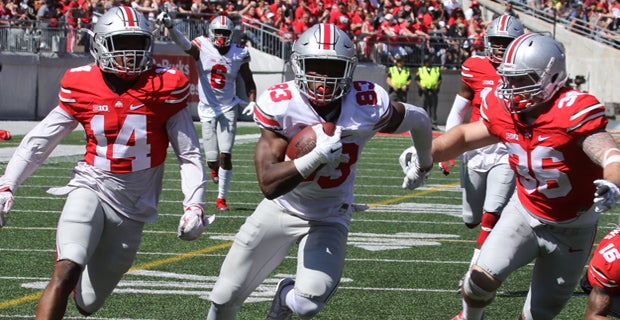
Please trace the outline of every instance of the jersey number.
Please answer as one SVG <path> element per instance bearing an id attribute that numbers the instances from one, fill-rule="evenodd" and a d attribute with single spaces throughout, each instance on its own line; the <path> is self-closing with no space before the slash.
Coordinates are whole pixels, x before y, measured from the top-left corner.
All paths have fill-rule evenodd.
<path id="1" fill-rule="evenodd" d="M 613 243 L 610 243 L 602 249 L 597 252 L 602 255 L 605 260 L 609 263 L 611 263 L 620 258 L 620 251 L 616 248 L 615 247 Z"/>
<path id="2" fill-rule="evenodd" d="M 566 174 L 557 169 L 550 168 L 550 164 L 562 162 L 564 158 L 562 153 L 552 148 L 543 146 L 537 146 L 529 155 L 519 144 L 511 143 L 505 143 L 512 151 L 511 157 L 516 158 L 518 162 L 516 166 L 520 181 L 529 194 L 537 191 L 543 194 L 548 198 L 554 198 L 566 196 L 572 188 L 572 186 Z"/>
<path id="3" fill-rule="evenodd" d="M 213 89 L 222 89 L 225 87 L 226 83 L 226 78 L 225 76 L 227 72 L 227 69 L 225 65 L 218 64 L 214 64 L 211 70 L 211 72 L 210 83 Z"/>
<path id="4" fill-rule="evenodd" d="M 110 171 L 110 159 L 117 159 L 134 158 L 131 161 L 131 171 L 133 172 L 150 168 L 151 161 L 150 157 L 151 145 L 147 143 L 146 115 L 138 114 L 131 114 L 126 117 L 121 128 L 116 136 L 114 143 L 108 144 L 108 138 L 105 134 L 105 122 L 104 115 L 97 115 L 93 116 L 90 125 L 97 142 L 96 153 L 94 161 L 94 166 L 104 170 Z"/>

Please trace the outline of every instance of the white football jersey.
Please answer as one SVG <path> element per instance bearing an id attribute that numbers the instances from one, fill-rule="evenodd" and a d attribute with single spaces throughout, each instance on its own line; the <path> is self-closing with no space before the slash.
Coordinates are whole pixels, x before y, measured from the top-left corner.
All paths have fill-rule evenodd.
<path id="1" fill-rule="evenodd" d="M 365 145 L 389 120 L 392 113 L 388 93 L 378 84 L 366 81 L 354 81 L 350 92 L 342 98 L 341 112 L 334 124 L 342 127 L 342 153 L 348 157 L 348 161 L 342 162 L 336 168 L 324 166 L 306 179 L 290 192 L 275 199 L 274 201 L 294 214 L 306 219 L 339 222 L 347 226 L 350 220 L 351 206 L 354 200 L 354 186 L 358 160 Z M 311 107 L 306 97 L 301 94 L 293 81 L 289 81 L 269 87 L 258 99 L 254 115 L 255 122 L 262 128 L 273 131 L 290 139 L 305 127 L 325 121 Z"/>
<path id="2" fill-rule="evenodd" d="M 251 59 L 249 51 L 246 47 L 236 44 L 232 44 L 229 50 L 225 55 L 221 55 L 208 37 L 201 36 L 194 39 L 193 41 L 200 49 L 200 58 L 195 62 L 198 70 L 198 84 L 199 96 L 198 113 L 201 119 L 208 119 L 213 118 L 231 109 L 240 101 L 236 95 L 236 80 L 241 66 L 245 63 L 249 63 Z"/>

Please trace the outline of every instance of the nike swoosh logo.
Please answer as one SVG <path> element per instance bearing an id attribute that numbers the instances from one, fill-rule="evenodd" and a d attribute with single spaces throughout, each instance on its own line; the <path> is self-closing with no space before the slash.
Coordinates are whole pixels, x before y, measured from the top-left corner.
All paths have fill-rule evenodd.
<path id="1" fill-rule="evenodd" d="M 582 249 L 577 249 L 569 247 L 568 252 L 571 253 L 580 252 L 584 250 Z"/>
<path id="2" fill-rule="evenodd" d="M 544 137 L 542 136 L 538 136 L 538 141 L 541 142 L 546 140 L 550 138 L 550 136 L 546 136 Z"/>
<path id="3" fill-rule="evenodd" d="M 337 149 L 331 148 L 330 149 L 330 153 L 332 153 L 336 152 L 342 148 L 335 148 Z"/>
<path id="4" fill-rule="evenodd" d="M 132 110 L 136 110 L 144 106 L 144 104 L 136 105 L 135 107 L 132 103 L 132 105 L 130 105 L 129 109 Z"/>

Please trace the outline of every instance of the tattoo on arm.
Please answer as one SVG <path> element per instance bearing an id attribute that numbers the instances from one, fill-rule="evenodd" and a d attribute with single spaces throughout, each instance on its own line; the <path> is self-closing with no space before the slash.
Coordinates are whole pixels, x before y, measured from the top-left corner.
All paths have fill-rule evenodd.
<path id="1" fill-rule="evenodd" d="M 619 148 L 611 135 L 605 131 L 599 131 L 584 138 L 582 142 L 582 148 L 583 150 L 593 162 L 602 167 L 604 162 L 604 157 L 607 150 L 611 148 Z"/>

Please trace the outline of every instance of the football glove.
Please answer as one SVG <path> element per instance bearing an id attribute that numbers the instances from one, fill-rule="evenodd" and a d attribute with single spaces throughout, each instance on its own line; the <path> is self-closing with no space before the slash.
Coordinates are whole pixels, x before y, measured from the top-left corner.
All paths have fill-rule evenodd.
<path id="1" fill-rule="evenodd" d="M 250 102 L 249 102 L 247 106 L 243 109 L 242 114 L 245 115 L 249 116 L 253 114 L 253 111 L 256 104 L 256 103 L 252 101 Z"/>
<path id="2" fill-rule="evenodd" d="M 178 239 L 189 241 L 198 239 L 203 232 L 205 227 L 212 223 L 215 219 L 215 215 L 210 216 L 209 218 L 205 218 L 204 212 L 201 206 L 189 206 L 185 211 L 180 220 L 177 235 Z"/>
<path id="3" fill-rule="evenodd" d="M 439 167 L 442 173 L 447 176 L 448 175 L 450 174 L 450 167 L 453 167 L 455 164 L 455 160 L 453 159 L 446 162 L 441 162 L 439 163 Z"/>
<path id="4" fill-rule="evenodd" d="M 341 134 L 342 128 L 341 126 L 337 126 L 333 135 L 331 137 L 324 132 L 322 124 L 317 124 L 312 127 L 315 132 L 316 136 L 316 148 L 311 152 L 316 152 L 320 155 L 321 163 L 325 163 L 329 166 L 336 167 L 343 161 L 342 152 Z"/>
<path id="5" fill-rule="evenodd" d="M 416 151 L 414 147 L 410 147 L 403 152 L 399 158 L 399 162 L 405 176 L 403 180 L 402 189 L 410 189 L 412 190 L 418 188 L 423 185 L 430 175 L 431 174 L 432 166 L 426 170 L 422 170 L 419 165 L 419 160 Z"/>
<path id="6" fill-rule="evenodd" d="M 609 209 L 615 205 L 620 199 L 620 188 L 615 184 L 606 180 L 598 179 L 593 181 L 596 188 L 594 200 L 595 212 L 601 213 Z"/>
<path id="7" fill-rule="evenodd" d="M 159 14 L 156 19 L 157 24 L 162 25 L 169 29 L 173 27 L 172 19 L 170 17 L 167 12 L 164 11 Z"/>
<path id="8" fill-rule="evenodd" d="M 4 186 L 0 187 L 0 228 L 5 226 L 6 225 L 5 214 L 7 214 L 10 210 L 12 206 L 14 198 L 13 199 L 13 194 L 9 187 L 7 186 Z"/>

